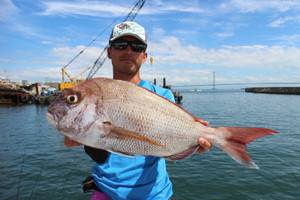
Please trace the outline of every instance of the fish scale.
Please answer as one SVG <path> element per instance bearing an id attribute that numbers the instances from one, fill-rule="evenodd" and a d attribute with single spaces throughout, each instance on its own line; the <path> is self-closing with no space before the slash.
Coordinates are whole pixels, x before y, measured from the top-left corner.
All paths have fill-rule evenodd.
<path id="1" fill-rule="evenodd" d="M 135 131 L 136 131 L 140 130 L 140 134 L 149 136 L 150 137 L 154 139 L 160 143 L 167 143 L 167 141 L 168 137 L 166 137 L 160 138 L 160 132 L 165 129 L 166 126 L 169 127 L 168 133 L 171 134 L 173 133 L 173 128 L 172 126 L 168 126 L 168 121 L 163 122 L 165 123 L 160 123 L 160 126 L 155 127 L 154 125 L 158 123 L 159 119 L 153 115 L 142 115 L 142 113 L 148 111 L 146 110 L 140 110 L 145 106 L 141 105 L 139 106 L 136 104 L 134 104 L 135 110 L 139 110 L 140 112 L 133 116 L 130 116 L 136 120 L 129 120 L 131 121 L 125 120 L 119 116 L 126 113 L 125 111 L 122 111 L 118 108 L 110 109 L 108 110 L 113 110 L 113 112 L 117 114 L 115 114 L 110 116 L 112 121 L 114 121 L 116 126 L 123 127 L 130 130 Z M 135 149 L 141 153 L 139 154 L 144 154 L 143 150 L 146 148 L 139 149 L 141 142 L 143 145 L 143 142 L 137 141 L 128 141 L 128 143 L 136 143 L 136 147 L 132 147 Z M 148 123 L 138 123 L 138 121 L 142 122 L 143 121 L 150 122 Z M 141 116 L 143 116 L 145 120 L 143 120 Z M 164 148 L 163 147 L 160 151 L 164 150 Z M 165 138 L 165 141 L 161 140 Z M 158 149 L 154 149 L 155 152 Z M 116 113 L 120 112 L 121 114 Z M 131 113 L 130 111 L 127 112 Z M 157 146 L 152 146 L 155 147 Z"/>
<path id="2" fill-rule="evenodd" d="M 95 78 L 84 82 L 64 92 L 49 106 L 48 113 L 48 118 L 56 127 L 59 130 L 70 139 L 88 146 L 128 155 L 147 155 L 165 157 L 172 160 L 177 160 L 185 158 L 194 153 L 199 147 L 198 140 L 200 137 L 204 138 L 214 145 L 220 148 L 235 160 L 240 163 L 252 168 L 258 168 L 247 153 L 246 148 L 247 143 L 264 136 L 278 133 L 275 131 L 267 128 L 245 127 L 210 127 L 202 124 L 202 120 L 192 115 L 180 107 L 166 99 L 148 90 L 129 82 L 104 78 Z M 75 95 L 78 101 L 74 102 L 68 102 L 70 95 Z M 58 110 L 64 110 L 64 112 L 57 113 Z"/>

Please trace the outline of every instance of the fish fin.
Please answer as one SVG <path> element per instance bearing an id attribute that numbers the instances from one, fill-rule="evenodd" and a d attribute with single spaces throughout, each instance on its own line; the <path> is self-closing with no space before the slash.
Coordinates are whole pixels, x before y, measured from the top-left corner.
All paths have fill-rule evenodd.
<path id="1" fill-rule="evenodd" d="M 170 156 L 168 156 L 164 157 L 168 160 L 173 161 L 184 159 L 189 157 L 195 153 L 199 148 L 199 145 L 197 145 L 192 147 L 191 147 L 181 152 Z"/>
<path id="2" fill-rule="evenodd" d="M 194 119 L 196 122 L 200 122 L 202 125 L 207 126 L 209 125 L 209 122 L 204 120 L 200 118 L 195 118 Z"/>
<path id="3" fill-rule="evenodd" d="M 106 136 L 110 136 L 115 137 L 126 139 L 132 139 L 148 143 L 153 145 L 160 146 L 166 146 L 162 144 L 161 144 L 153 139 L 151 138 L 140 134 L 123 128 L 114 126 L 111 122 L 103 122 L 104 127 L 104 131 L 106 134 Z"/>
<path id="4" fill-rule="evenodd" d="M 82 145 L 81 144 L 73 140 L 66 136 L 64 136 L 64 146 L 69 147 L 74 147 Z"/>
<path id="5" fill-rule="evenodd" d="M 254 128 L 232 127 L 221 127 L 219 128 L 218 128 L 222 133 L 226 140 L 219 143 L 218 144 L 222 150 L 223 149 L 230 157 L 231 157 L 236 161 L 241 164 L 245 165 L 245 166 L 250 168 L 259 169 L 259 167 L 254 163 L 249 155 L 248 156 L 247 149 L 247 144 L 261 137 L 274 134 L 279 132 L 270 129 L 262 128 Z"/>

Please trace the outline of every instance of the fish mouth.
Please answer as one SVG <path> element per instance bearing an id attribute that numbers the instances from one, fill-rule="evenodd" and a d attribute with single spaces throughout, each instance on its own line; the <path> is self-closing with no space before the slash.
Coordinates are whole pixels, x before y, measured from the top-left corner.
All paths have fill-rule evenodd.
<path id="1" fill-rule="evenodd" d="M 55 116 L 52 114 L 50 114 L 49 111 L 46 115 L 49 123 L 54 126 L 57 127 L 58 124 L 56 118 L 55 120 Z"/>
<path id="2" fill-rule="evenodd" d="M 75 130 L 71 130 L 70 128 L 64 127 L 60 127 L 59 124 L 58 120 L 58 116 L 52 114 L 48 112 L 46 115 L 49 123 L 57 129 L 59 133 L 64 134 L 62 135 L 66 136 L 72 140 L 73 140 L 80 143 L 80 139 L 76 138 L 76 135 L 81 135 L 79 134 L 74 134 L 77 131 Z M 70 132 L 70 131 L 70 129 L 73 134 L 68 133 Z M 75 135 L 75 139 L 74 137 Z"/>

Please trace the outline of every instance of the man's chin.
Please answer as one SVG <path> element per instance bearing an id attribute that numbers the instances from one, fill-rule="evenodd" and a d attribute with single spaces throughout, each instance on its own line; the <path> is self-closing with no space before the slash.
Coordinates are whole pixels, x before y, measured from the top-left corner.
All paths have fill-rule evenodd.
<path id="1" fill-rule="evenodd" d="M 123 63 L 119 66 L 121 67 L 117 67 L 116 66 L 115 71 L 118 71 L 118 73 L 121 73 L 125 75 L 125 74 L 130 75 L 134 75 L 139 72 L 140 67 L 136 66 L 135 64 L 129 63 Z"/>
<path id="2" fill-rule="evenodd" d="M 131 72 L 133 73 L 138 71 L 138 69 L 135 65 L 129 64 L 127 65 L 123 65 L 122 70 L 124 72 L 128 72 L 126 73 Z"/>

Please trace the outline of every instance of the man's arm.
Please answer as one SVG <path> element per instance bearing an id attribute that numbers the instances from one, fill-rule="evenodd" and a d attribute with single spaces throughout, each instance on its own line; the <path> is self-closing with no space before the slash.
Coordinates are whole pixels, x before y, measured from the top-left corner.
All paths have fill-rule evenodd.
<path id="1" fill-rule="evenodd" d="M 88 146 L 84 146 L 84 149 L 87 154 L 96 162 L 99 164 L 100 164 L 104 163 L 109 155 L 109 152 L 104 150 L 93 148 Z M 67 147 L 73 147 L 80 146 L 81 144 L 74 141 L 65 136 L 64 139 L 64 145 Z"/>
<path id="2" fill-rule="evenodd" d="M 84 149 L 87 154 L 96 162 L 99 164 L 103 164 L 107 159 L 110 153 L 108 151 L 100 149 L 93 148 L 88 146 L 84 146 Z"/>

